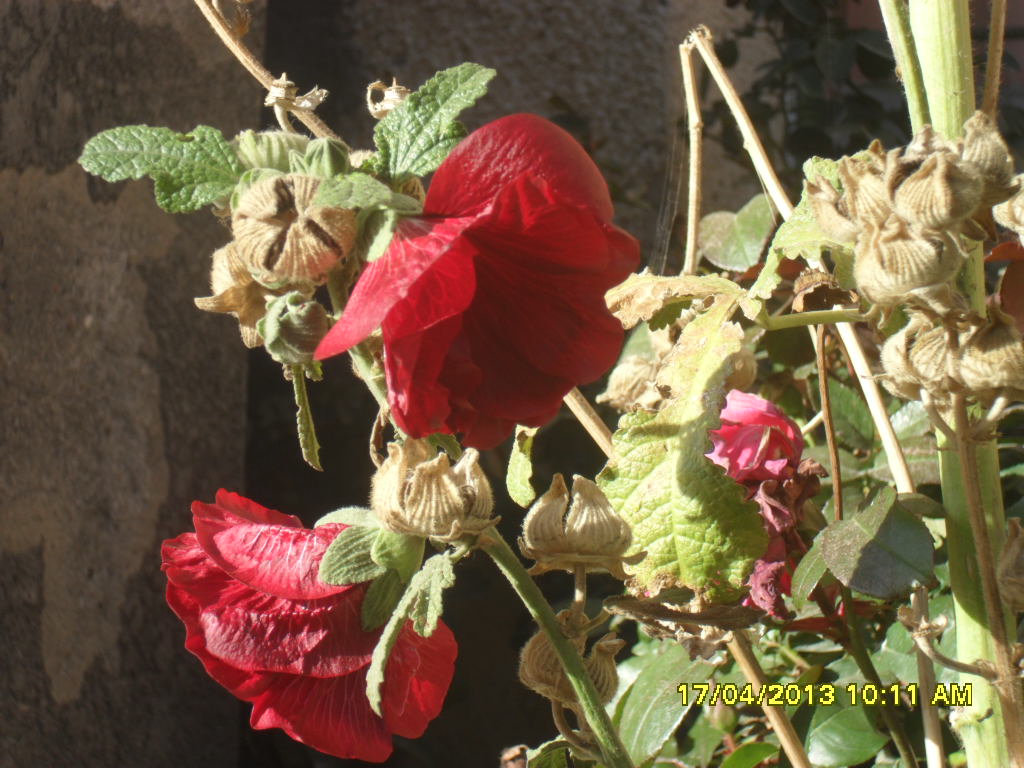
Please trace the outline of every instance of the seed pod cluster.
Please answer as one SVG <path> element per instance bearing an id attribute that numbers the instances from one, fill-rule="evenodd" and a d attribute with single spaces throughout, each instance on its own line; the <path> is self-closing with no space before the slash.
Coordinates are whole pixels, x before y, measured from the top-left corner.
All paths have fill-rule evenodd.
<path id="1" fill-rule="evenodd" d="M 496 522 L 491 518 L 494 502 L 490 485 L 479 463 L 479 453 L 474 449 L 468 449 L 455 465 L 451 467 L 447 454 L 439 453 L 426 439 L 408 439 L 400 444 L 388 444 L 388 456 L 373 479 L 371 505 L 378 517 L 389 530 L 409 535 L 452 541 L 468 533 L 477 533 Z"/>
<path id="2" fill-rule="evenodd" d="M 806 193 L 820 226 L 830 236 L 841 242 L 853 242 L 855 254 L 854 276 L 861 295 L 882 308 L 903 304 L 922 306 L 943 317 L 961 308 L 949 286 L 965 260 L 960 235 L 980 238 L 985 232 L 974 219 L 988 208 L 1011 197 L 1020 185 L 1013 177 L 1010 153 L 991 118 L 979 111 L 965 125 L 965 139 L 954 143 L 944 139 L 927 125 L 907 147 L 886 151 L 877 140 L 864 153 L 839 160 L 838 171 L 842 192 L 820 177 L 806 183 Z"/>
<path id="3" fill-rule="evenodd" d="M 639 553 L 628 557 L 624 555 L 632 543 L 632 535 L 628 523 L 616 513 L 603 493 L 594 482 L 580 476 L 573 476 L 571 507 L 568 491 L 561 475 L 556 474 L 548 491 L 534 503 L 524 521 L 520 547 L 524 555 L 537 561 L 530 573 L 537 574 L 552 570 L 574 571 L 580 565 L 588 571 L 604 570 L 623 580 L 627 578 L 622 564 L 636 564 L 645 554 Z"/>

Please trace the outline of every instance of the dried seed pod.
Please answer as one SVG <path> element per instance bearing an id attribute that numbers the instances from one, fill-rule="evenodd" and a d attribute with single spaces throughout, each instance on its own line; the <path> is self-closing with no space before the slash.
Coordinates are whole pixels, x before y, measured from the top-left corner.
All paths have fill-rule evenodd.
<path id="1" fill-rule="evenodd" d="M 963 125 L 965 133 L 962 156 L 963 161 L 972 165 L 978 172 L 983 182 L 982 204 L 990 206 L 1008 199 L 1018 189 L 1013 177 L 1013 160 L 1008 147 L 999 132 L 994 120 L 984 112 L 978 111 Z"/>
<path id="2" fill-rule="evenodd" d="M 984 403 L 990 403 L 1000 391 L 1020 399 L 1024 396 L 1024 345 L 1012 319 L 996 307 L 990 307 L 989 321 L 983 326 L 973 331 L 961 346 L 959 373 L 961 383 Z"/>
<path id="3" fill-rule="evenodd" d="M 882 226 L 869 225 L 857 241 L 854 276 L 859 292 L 871 301 L 882 306 L 889 306 L 906 301 L 911 294 L 919 294 L 922 290 L 944 285 L 954 277 L 963 262 L 962 253 L 950 243 L 938 238 L 927 238 L 914 232 L 906 222 L 897 216 L 890 216 Z"/>
<path id="4" fill-rule="evenodd" d="M 1010 518 L 1008 522 L 1008 534 L 998 564 L 997 577 L 1001 596 L 1013 612 L 1024 612 L 1024 531 L 1018 518 Z"/>
<path id="5" fill-rule="evenodd" d="M 1024 174 L 1015 177 L 1014 184 L 1021 186 L 1020 190 L 1005 202 L 993 208 L 993 214 L 996 221 L 1001 225 L 1015 232 L 1019 238 L 1024 238 L 1024 187 L 1022 183 L 1024 179 Z"/>
<path id="6" fill-rule="evenodd" d="M 843 199 L 850 217 L 861 229 L 871 223 L 879 224 L 891 214 L 892 206 L 884 179 L 871 162 L 845 157 L 838 162 L 838 171 L 843 187 Z"/>
<path id="7" fill-rule="evenodd" d="M 926 229 L 942 230 L 947 229 L 967 216 L 977 207 L 981 199 L 982 182 L 969 168 L 965 169 L 954 155 L 943 152 L 931 155 L 918 169 L 901 183 L 893 194 L 894 207 L 897 213 L 908 221 Z"/>
<path id="8" fill-rule="evenodd" d="M 882 385 L 892 394 L 907 400 L 920 400 L 921 382 L 910 362 L 909 355 L 912 342 L 918 330 L 917 324 L 913 320 L 899 331 L 888 338 L 882 346 L 880 356 L 884 374 Z"/>
<path id="9" fill-rule="evenodd" d="M 594 482 L 576 474 L 573 479 L 572 504 L 565 523 L 565 535 L 571 548 L 577 553 L 598 556 L 619 556 L 628 549 L 632 541 L 631 527 L 613 509 L 606 496 Z"/>
<path id="10" fill-rule="evenodd" d="M 660 366 L 657 361 L 638 355 L 630 355 L 618 363 L 609 376 L 607 387 L 596 399 L 598 403 L 608 403 L 621 412 L 627 412 L 637 410 L 656 410 L 662 399 L 654 385 L 654 380 Z"/>
<path id="11" fill-rule="evenodd" d="M 533 558 L 532 552 L 545 552 L 560 553 L 566 551 L 568 544 L 565 536 L 564 521 L 569 502 L 569 493 L 561 474 L 555 473 L 550 488 L 532 505 L 523 523 L 523 535 L 519 543 L 521 549 L 526 556 Z"/>
<path id="12" fill-rule="evenodd" d="M 961 145 L 956 142 L 951 142 L 946 139 L 929 124 L 923 127 L 913 138 L 912 142 L 907 145 L 902 154 L 904 159 L 910 162 L 921 163 L 930 156 L 939 153 L 947 153 L 957 155 L 961 153 Z"/>
<path id="13" fill-rule="evenodd" d="M 490 513 L 493 508 L 493 497 L 488 481 L 478 465 L 479 455 L 474 449 L 467 450 L 455 467 L 451 467 L 446 453 L 437 454 L 426 440 L 407 439 L 402 445 L 388 444 L 388 456 L 374 478 L 370 504 L 388 530 L 411 535 L 451 540 L 467 533 L 476 533 L 492 524 Z"/>
<path id="14" fill-rule="evenodd" d="M 294 291 L 279 297 L 275 297 L 267 302 L 265 315 L 257 323 L 257 330 L 264 340 L 264 345 L 274 360 L 285 365 L 303 364 L 312 361 L 314 349 L 330 328 L 330 321 L 324 307 L 316 301 L 307 299 L 303 293 Z"/>
<path id="15" fill-rule="evenodd" d="M 560 661 L 546 634 L 539 630 L 523 647 L 520 658 L 519 679 L 524 685 L 542 696 L 570 708 L 576 707 L 578 702 L 571 684 L 565 674 Z M 585 646 L 585 638 L 569 631 L 567 638 L 581 655 Z M 565 628 L 568 620 L 568 611 L 563 611 L 558 616 L 560 624 Z"/>
<path id="16" fill-rule="evenodd" d="M 583 662 L 584 667 L 592 681 L 602 704 L 606 704 L 611 701 L 617 691 L 618 683 L 617 669 L 614 656 L 625 646 L 625 641 L 618 639 L 616 633 L 608 633 L 594 643 L 587 657 Z"/>
<path id="17" fill-rule="evenodd" d="M 922 387 L 941 395 L 945 388 L 943 383 L 950 371 L 949 359 L 950 355 L 948 336 L 945 327 L 939 326 L 919 332 L 911 345 L 909 357 L 910 366 Z"/>
<path id="18" fill-rule="evenodd" d="M 238 254 L 233 242 L 215 251 L 213 255 L 210 281 L 213 295 L 209 297 L 197 297 L 194 301 L 197 307 L 204 311 L 229 314 L 238 319 L 241 336 L 246 347 L 255 348 L 264 342 L 257 328 L 257 323 L 265 315 L 267 299 L 278 295 L 254 281 Z"/>
<path id="19" fill-rule="evenodd" d="M 819 225 L 826 235 L 840 242 L 851 242 L 855 240 L 860 229 L 845 213 L 839 192 L 825 179 L 818 177 L 813 181 L 805 179 L 804 190 L 814 215 Z"/>
<path id="20" fill-rule="evenodd" d="M 232 227 L 239 256 L 256 281 L 270 288 L 290 287 L 309 290 L 326 281 L 327 272 L 352 249 L 356 233 L 356 216 L 353 210 L 313 205 L 321 180 L 315 177 L 295 174 L 288 174 L 259 180 L 243 194 L 232 219 Z"/>

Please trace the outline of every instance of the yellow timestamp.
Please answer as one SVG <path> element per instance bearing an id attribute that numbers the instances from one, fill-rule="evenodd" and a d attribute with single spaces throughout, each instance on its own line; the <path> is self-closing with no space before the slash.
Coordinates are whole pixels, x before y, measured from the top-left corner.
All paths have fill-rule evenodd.
<path id="1" fill-rule="evenodd" d="M 761 685 L 705 682 L 701 683 L 682 683 L 677 688 L 683 707 L 722 704 L 729 706 L 742 705 L 773 706 L 897 706 L 901 704 L 911 707 L 917 706 L 922 700 L 920 686 L 915 683 L 895 683 L 885 686 L 868 683 L 852 683 L 841 687 L 830 683 L 787 684 L 775 683 Z M 971 683 L 960 684 L 938 684 L 929 692 L 928 701 L 935 706 L 970 706 L 972 702 Z"/>

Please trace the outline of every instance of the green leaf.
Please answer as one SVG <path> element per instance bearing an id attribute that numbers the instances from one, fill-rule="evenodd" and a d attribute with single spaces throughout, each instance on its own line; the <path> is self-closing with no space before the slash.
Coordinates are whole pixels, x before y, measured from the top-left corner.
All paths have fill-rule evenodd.
<path id="1" fill-rule="evenodd" d="M 158 204 L 169 212 L 188 212 L 229 196 L 245 169 L 234 150 L 217 129 L 200 125 L 189 134 L 179 134 L 167 128 L 137 125 L 120 127 L 101 132 L 88 141 L 78 161 L 85 170 L 112 182 L 149 176 L 155 183 L 155 194 Z"/>
<path id="2" fill-rule="evenodd" d="M 378 151 L 377 165 L 392 179 L 399 179 L 406 175 L 423 176 L 435 170 L 465 134 L 465 130 L 455 119 L 460 112 L 471 106 L 486 93 L 488 82 L 496 75 L 495 71 L 473 63 L 466 63 L 437 73 L 399 106 L 387 114 L 375 127 L 374 138 Z"/>
<path id="3" fill-rule="evenodd" d="M 371 509 L 353 506 L 341 508 L 331 512 L 316 521 L 315 527 L 327 524 L 334 524 L 338 523 L 353 526 L 372 528 L 380 528 L 381 524 L 375 513 Z"/>
<path id="4" fill-rule="evenodd" d="M 832 415 L 839 443 L 851 449 L 869 450 L 874 444 L 874 424 L 869 410 L 863 398 L 852 388 L 830 377 L 828 383 L 832 409 Z"/>
<path id="5" fill-rule="evenodd" d="M 631 275 L 623 282 L 606 292 L 605 300 L 610 310 L 627 329 L 643 321 L 649 321 L 660 312 L 671 307 L 679 308 L 695 299 L 703 299 L 714 296 L 741 298 L 746 293 L 739 285 L 728 279 L 716 276 L 704 276 L 688 275 L 672 277 L 655 275 L 645 270 L 641 273 Z"/>
<path id="6" fill-rule="evenodd" d="M 795 609 L 799 611 L 807 604 L 810 594 L 815 588 L 827 569 L 822 553 L 821 537 L 817 537 L 808 552 L 803 557 L 792 576 L 791 592 Z"/>
<path id="7" fill-rule="evenodd" d="M 838 700 L 834 706 L 816 708 L 804 743 L 810 762 L 819 768 L 844 768 L 864 762 L 875 757 L 889 739 L 876 728 L 871 717 L 863 706 L 845 707 Z"/>
<path id="8" fill-rule="evenodd" d="M 706 768 L 711 764 L 715 753 L 725 737 L 725 732 L 718 728 L 712 723 L 705 710 L 687 731 L 683 739 L 683 751 L 680 757 L 682 762 L 687 765 L 694 765 Z"/>
<path id="9" fill-rule="evenodd" d="M 366 262 L 372 263 L 384 255 L 390 244 L 398 224 L 398 214 L 394 209 L 386 208 L 374 212 L 365 219 Z"/>
<path id="10" fill-rule="evenodd" d="M 891 422 L 896 435 L 900 442 L 915 438 L 919 438 L 931 434 L 933 428 L 926 410 L 921 402 L 915 401 L 908 401 L 891 416 Z"/>
<path id="11" fill-rule="evenodd" d="M 333 585 L 355 584 L 370 581 L 384 574 L 386 569 L 373 561 L 370 554 L 373 543 L 381 529 L 353 526 L 342 531 L 331 543 L 324 555 L 319 568 L 319 578 L 322 582 Z"/>
<path id="12" fill-rule="evenodd" d="M 692 662 L 687 651 L 675 642 L 664 641 L 658 643 L 652 651 L 645 655 L 642 669 L 617 709 L 616 724 L 633 765 L 641 765 L 659 754 L 667 740 L 673 736 L 679 724 L 693 705 L 691 697 L 687 707 L 682 707 L 677 685 L 707 682 L 713 673 L 714 665 L 702 660 Z"/>
<path id="13" fill-rule="evenodd" d="M 720 299 L 713 307 L 687 324 L 664 370 L 672 389 L 672 400 L 658 413 L 635 412 L 624 416 L 614 437 L 615 455 L 598 477 L 598 482 L 618 513 L 630 523 L 633 531 L 632 552 L 647 551 L 646 559 L 629 569 L 637 588 L 681 586 L 704 592 L 713 601 L 737 596 L 754 562 L 763 552 L 768 540 L 756 505 L 745 500 L 746 491 L 704 455 L 712 448 L 707 432 L 720 426 L 719 412 L 724 399 L 723 385 L 731 367 L 730 361 L 743 344 L 743 331 L 729 320 L 736 302 Z"/>
<path id="14" fill-rule="evenodd" d="M 372 709 L 376 714 L 381 715 L 381 691 L 390 654 L 407 620 L 412 618 L 414 630 L 423 637 L 429 637 L 435 629 L 443 608 L 442 600 L 443 590 L 454 584 L 454 573 L 450 556 L 447 552 L 429 558 L 411 580 L 384 628 L 372 655 L 366 679 L 366 693 Z"/>
<path id="15" fill-rule="evenodd" d="M 389 570 L 373 580 L 365 595 L 361 608 L 361 622 L 363 630 L 369 632 L 379 628 L 387 622 L 401 599 L 406 583 L 396 570 Z"/>
<path id="16" fill-rule="evenodd" d="M 534 438 L 538 428 L 517 426 L 506 475 L 506 484 L 510 497 L 521 507 L 528 508 L 536 497 L 536 492 L 531 483 L 531 479 L 533 470 L 531 456 Z"/>
<path id="17" fill-rule="evenodd" d="M 298 436 L 303 459 L 312 467 L 319 471 L 323 471 L 319 458 L 319 443 L 317 438 L 306 386 L 306 365 L 290 365 L 295 401 L 297 409 L 296 419 Z M 319 368 L 319 363 L 314 363 L 314 367 Z"/>
<path id="18" fill-rule="evenodd" d="M 759 262 L 762 253 L 775 224 L 774 212 L 766 195 L 757 194 L 735 214 L 723 215 L 729 212 L 717 212 L 703 218 L 700 224 L 698 239 L 701 255 L 718 268 L 734 272 L 743 272 Z"/>
<path id="19" fill-rule="evenodd" d="M 423 209 L 418 201 L 409 196 L 394 192 L 384 184 L 370 176 L 357 172 L 334 178 L 325 179 L 321 182 L 314 200 L 314 205 L 352 209 L 381 208 L 389 208 L 404 214 L 417 214 Z"/>
<path id="20" fill-rule="evenodd" d="M 897 503 L 895 490 L 883 487 L 864 509 L 847 519 L 830 524 L 821 534 L 823 557 L 828 568 L 839 581 L 853 590 L 884 599 L 890 599 L 904 593 L 915 584 L 929 581 L 933 570 L 933 548 L 932 537 L 924 523 Z"/>
<path id="21" fill-rule="evenodd" d="M 776 745 L 760 742 L 762 743 L 747 743 L 740 746 L 721 763 L 721 768 L 754 768 L 764 761 L 778 754 L 780 748 Z"/>
<path id="22" fill-rule="evenodd" d="M 527 759 L 529 768 L 571 768 L 567 743 L 561 739 L 545 743 L 536 749 L 527 751 Z"/>
<path id="23" fill-rule="evenodd" d="M 382 529 L 374 541 L 370 554 L 373 561 L 382 567 L 397 571 L 403 583 L 407 582 L 414 575 L 421 565 L 424 551 L 425 539 L 419 537 L 411 536 Z"/>

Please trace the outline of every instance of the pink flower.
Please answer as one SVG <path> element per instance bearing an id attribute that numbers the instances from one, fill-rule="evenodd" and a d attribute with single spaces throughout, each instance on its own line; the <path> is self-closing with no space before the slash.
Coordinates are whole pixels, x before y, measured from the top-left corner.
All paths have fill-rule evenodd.
<path id="1" fill-rule="evenodd" d="M 722 427 L 710 433 L 714 448 L 707 456 L 714 462 L 725 469 L 728 475 L 738 482 L 748 484 L 770 479 L 782 480 L 791 475 L 798 465 L 804 444 L 798 427 L 773 404 L 755 395 L 733 390 L 728 393 L 726 406 L 721 412 Z"/>
<path id="2" fill-rule="evenodd" d="M 516 424 L 540 426 L 555 416 L 565 394 L 577 385 L 598 379 L 615 362 L 622 345 L 623 329 L 604 304 L 604 294 L 637 267 L 640 253 L 636 240 L 611 224 L 613 209 L 604 180 L 584 150 L 568 133 L 540 117 L 521 113 L 492 122 L 464 139 L 434 173 L 421 217 L 403 220 L 387 253 L 365 269 L 353 291 L 344 315 L 318 346 L 317 360 L 346 351 L 381 326 L 390 406 L 399 427 L 416 438 L 436 432 L 463 432 L 465 445 L 483 449 L 495 446 L 510 434 Z"/>
<path id="3" fill-rule="evenodd" d="M 330 542 L 347 526 L 336 524 L 306 530 L 297 518 L 270 510 L 240 496 L 220 490 L 214 504 L 194 502 L 192 509 L 196 533 L 185 533 L 162 544 L 163 567 L 168 577 L 167 602 L 187 627 L 186 648 L 201 660 L 210 675 L 237 697 L 253 703 L 252 728 L 281 728 L 295 739 L 331 755 L 383 762 L 392 751 L 391 736 L 418 737 L 440 710 L 453 674 L 456 645 L 450 630 L 440 622 L 431 638 L 422 638 L 407 624 L 399 637 L 387 667 L 383 693 L 383 719 L 372 712 L 365 694 L 366 673 L 379 633 L 362 630 L 360 613 L 366 585 L 331 586 L 318 581 L 319 564 Z"/>

